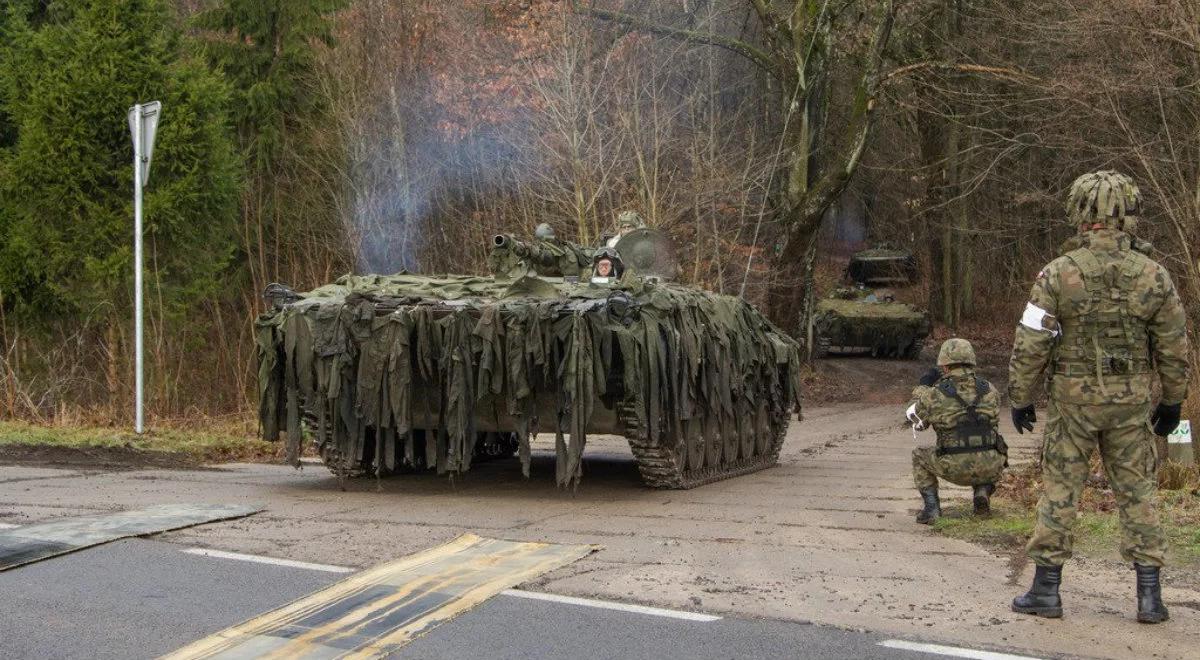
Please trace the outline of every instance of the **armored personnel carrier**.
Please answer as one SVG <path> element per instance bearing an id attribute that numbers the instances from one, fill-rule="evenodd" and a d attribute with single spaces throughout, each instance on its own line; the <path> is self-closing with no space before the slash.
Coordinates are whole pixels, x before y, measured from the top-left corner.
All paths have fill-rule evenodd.
<path id="1" fill-rule="evenodd" d="M 869 352 L 872 356 L 917 359 L 932 328 L 930 314 L 914 306 L 896 301 L 894 297 L 895 288 L 910 286 L 917 277 L 917 263 L 910 252 L 886 248 L 875 248 L 853 254 L 846 270 L 846 276 L 854 285 L 836 289 L 817 303 L 814 321 L 814 357 L 824 357 L 831 352 Z"/>
<path id="2" fill-rule="evenodd" d="M 492 275 L 348 275 L 305 294 L 274 284 L 265 293 L 272 307 L 256 321 L 261 425 L 266 439 L 285 438 L 289 460 L 296 464 L 308 437 L 330 470 L 341 478 L 422 470 L 446 474 L 467 472 L 475 460 L 517 453 L 528 477 L 533 433 L 555 434 L 557 483 L 576 485 L 582 476 L 582 456 L 588 434 L 615 434 L 627 438 L 644 483 L 657 488 L 689 488 L 776 464 L 791 412 L 800 409 L 798 345 L 741 298 L 715 294 L 671 282 L 674 262 L 664 251 L 665 239 L 651 230 L 640 230 L 599 251 L 552 239 L 523 242 L 504 234 L 493 239 Z M 637 255 L 636 265 L 625 265 L 619 254 Z"/>

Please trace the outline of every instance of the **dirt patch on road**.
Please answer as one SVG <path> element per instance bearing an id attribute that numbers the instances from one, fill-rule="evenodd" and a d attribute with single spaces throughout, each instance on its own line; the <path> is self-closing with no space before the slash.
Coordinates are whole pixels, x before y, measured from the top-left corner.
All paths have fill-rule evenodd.
<path id="1" fill-rule="evenodd" d="M 923 361 L 874 359 L 869 357 L 849 356 L 823 359 L 815 362 L 803 376 L 804 396 L 807 403 L 822 405 L 835 403 L 878 404 L 901 404 L 906 402 L 922 373 L 931 365 Z"/>
<path id="2" fill-rule="evenodd" d="M 824 405 L 840 403 L 852 403 L 866 405 L 890 405 L 907 403 L 922 374 L 936 363 L 940 342 L 930 342 L 917 360 L 882 359 L 852 355 L 830 357 L 810 363 L 802 374 L 805 403 L 815 405 Z M 978 373 L 1003 392 L 1006 386 L 1008 353 L 994 350 L 978 350 L 977 355 L 979 360 Z"/>
<path id="3" fill-rule="evenodd" d="M 34 445 L 0 445 L 0 464 L 60 468 L 80 469 L 90 471 L 114 471 L 152 468 L 169 469 L 195 469 L 203 463 L 201 457 L 191 454 L 148 451 L 122 447 L 88 447 L 84 448 Z"/>
<path id="4" fill-rule="evenodd" d="M 207 464 L 237 461 L 241 462 L 252 461 L 275 462 L 282 458 L 283 447 L 278 443 L 270 443 L 247 436 L 243 432 L 218 429 L 180 429 L 166 428 L 138 435 L 125 430 L 101 427 L 44 426 L 19 422 L 0 422 L 0 464 L 33 465 L 43 467 L 61 467 L 105 471 L 153 468 L 188 469 Z"/>

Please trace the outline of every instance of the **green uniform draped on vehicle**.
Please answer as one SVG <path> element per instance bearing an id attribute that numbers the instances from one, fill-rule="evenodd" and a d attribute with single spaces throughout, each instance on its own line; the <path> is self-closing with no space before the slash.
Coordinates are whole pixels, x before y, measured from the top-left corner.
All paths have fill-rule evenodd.
<path id="1" fill-rule="evenodd" d="M 528 475 L 531 434 L 545 430 L 556 435 L 556 478 L 561 485 L 575 485 L 583 475 L 582 454 L 588 433 L 625 435 L 645 481 L 653 486 L 684 488 L 767 467 L 776 463 L 790 411 L 800 409 L 798 345 L 740 298 L 709 293 L 629 270 L 614 277 L 584 280 L 540 274 L 552 268 L 577 271 L 584 259 L 580 247 L 550 240 L 523 243 L 499 236 L 494 242 L 494 277 L 446 275 L 347 276 L 311 292 L 298 294 L 279 286 L 268 291 L 274 307 L 258 319 L 260 417 L 265 437 L 273 440 L 285 431 L 290 460 L 298 461 L 306 425 L 327 465 L 340 476 L 422 469 L 452 474 L 468 471 L 483 442 L 491 456 L 509 445 L 517 450 Z"/>

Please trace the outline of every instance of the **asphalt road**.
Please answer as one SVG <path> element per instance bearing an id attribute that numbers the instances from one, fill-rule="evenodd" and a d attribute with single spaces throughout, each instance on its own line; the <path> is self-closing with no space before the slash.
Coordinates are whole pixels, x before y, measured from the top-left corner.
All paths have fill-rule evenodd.
<path id="1" fill-rule="evenodd" d="M 132 538 L 0 573 L 0 658 L 152 658 L 341 580 L 344 574 L 188 554 L 178 544 Z M 656 658 L 888 658 L 911 659 L 936 656 L 879 646 L 880 636 L 792 622 L 733 619 L 695 621 L 502 595 L 414 640 L 398 656 L 409 658 Z"/>

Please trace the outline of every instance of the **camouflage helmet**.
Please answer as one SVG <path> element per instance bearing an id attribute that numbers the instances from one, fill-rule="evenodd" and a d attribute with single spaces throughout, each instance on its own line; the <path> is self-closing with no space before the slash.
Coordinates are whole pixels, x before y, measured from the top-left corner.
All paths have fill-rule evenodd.
<path id="1" fill-rule="evenodd" d="M 608 259 L 615 263 L 620 261 L 620 256 L 616 249 L 611 247 L 603 247 L 596 251 L 593 256 L 593 265 L 603 259 Z"/>
<path id="2" fill-rule="evenodd" d="M 976 366 L 976 355 L 970 342 L 964 339 L 958 338 L 952 338 L 945 341 L 940 348 L 937 361 L 937 365 L 943 367 L 952 365 L 963 364 L 972 366 Z"/>
<path id="3" fill-rule="evenodd" d="M 618 215 L 617 226 L 618 229 L 633 229 L 645 227 L 645 223 L 642 217 L 636 211 L 628 210 L 622 212 Z"/>
<path id="4" fill-rule="evenodd" d="M 1071 185 L 1066 205 L 1069 224 L 1077 228 L 1081 225 L 1103 224 L 1107 228 L 1132 233 L 1141 207 L 1141 195 L 1135 183 L 1128 177 L 1111 169 L 1081 175 Z"/>
<path id="5" fill-rule="evenodd" d="M 596 251 L 593 257 L 592 265 L 594 273 L 599 261 L 607 259 L 611 262 L 614 276 L 619 277 L 624 273 L 625 267 L 624 263 L 619 254 L 614 248 L 605 247 Z"/>
<path id="6" fill-rule="evenodd" d="M 552 226 L 548 223 L 543 222 L 536 227 L 534 234 L 535 238 L 539 240 L 555 240 L 556 238 L 555 232 Z"/>

